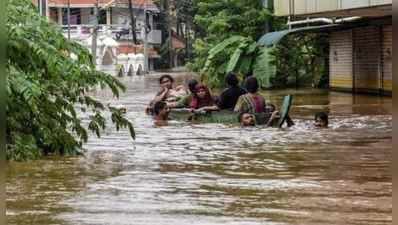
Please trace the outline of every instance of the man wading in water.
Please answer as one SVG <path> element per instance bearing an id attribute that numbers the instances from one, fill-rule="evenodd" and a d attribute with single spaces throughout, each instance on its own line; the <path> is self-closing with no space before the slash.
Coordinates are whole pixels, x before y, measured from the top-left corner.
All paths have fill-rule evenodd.
<path id="1" fill-rule="evenodd" d="M 256 122 L 256 118 L 254 114 L 250 113 L 240 113 L 238 117 L 238 120 L 241 126 L 244 127 L 253 127 L 257 125 Z M 278 111 L 273 111 L 266 125 L 267 126 L 272 126 L 275 121 L 279 120 L 280 116 Z"/>
<path id="2" fill-rule="evenodd" d="M 166 102 L 162 101 L 158 102 L 156 102 L 153 108 L 154 114 L 154 120 L 155 120 L 154 124 L 157 126 L 167 126 L 168 124 L 168 117 L 170 112 L 170 108 L 168 107 Z"/>
<path id="3" fill-rule="evenodd" d="M 254 127 L 256 124 L 255 120 L 255 116 L 253 114 L 247 113 L 240 113 L 238 117 L 239 122 L 242 127 Z"/>

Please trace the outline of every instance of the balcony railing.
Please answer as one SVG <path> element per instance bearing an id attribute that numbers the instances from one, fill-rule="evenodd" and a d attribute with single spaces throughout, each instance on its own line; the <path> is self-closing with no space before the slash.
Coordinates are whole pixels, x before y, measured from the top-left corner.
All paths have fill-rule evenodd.
<path id="1" fill-rule="evenodd" d="M 132 40 L 133 36 L 126 26 L 122 25 L 98 25 L 98 35 L 108 34 L 112 35 L 113 38 L 117 40 Z M 89 25 L 70 25 L 69 27 L 66 25 L 62 25 L 61 27 L 65 36 L 68 37 L 68 31 L 69 29 L 71 39 L 78 40 L 84 40 L 92 36 L 94 27 L 94 25 L 87 24 Z M 152 30 L 147 34 L 147 39 L 148 43 L 153 44 L 161 44 L 161 30 Z M 142 29 L 136 29 L 137 40 L 143 41 L 144 37 Z"/>

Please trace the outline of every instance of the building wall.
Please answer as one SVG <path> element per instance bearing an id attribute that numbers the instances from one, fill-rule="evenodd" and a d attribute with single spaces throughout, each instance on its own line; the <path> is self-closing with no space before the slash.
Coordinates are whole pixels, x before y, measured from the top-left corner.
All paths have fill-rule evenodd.
<path id="1" fill-rule="evenodd" d="M 113 7 L 112 10 L 112 22 L 113 24 L 122 25 L 130 22 L 130 16 L 129 9 L 127 8 L 119 8 Z M 145 19 L 144 15 L 143 10 L 135 9 L 134 8 L 133 13 L 136 18 L 136 24 L 137 26 L 144 23 L 144 19 Z"/>
<path id="2" fill-rule="evenodd" d="M 332 32 L 330 36 L 330 83 L 330 88 L 341 88 L 349 90 L 353 88 L 353 51 L 352 30 Z"/>
<path id="3" fill-rule="evenodd" d="M 374 26 L 360 27 L 348 30 L 332 32 L 330 36 L 330 89 L 352 91 L 358 93 L 382 93 L 391 94 L 392 88 L 392 29 L 391 25 L 384 25 L 382 26 Z"/>
<path id="4" fill-rule="evenodd" d="M 290 3 L 288 3 L 292 0 L 275 0 L 274 5 L 274 10 L 276 15 L 279 16 L 285 16 L 291 14 L 289 11 L 290 10 L 289 7 Z"/>
<path id="5" fill-rule="evenodd" d="M 392 0 L 275 0 L 274 4 L 275 8 L 275 14 L 278 16 L 285 16 L 293 14 L 298 15 L 302 15 L 327 12 L 334 11 L 363 8 L 383 5 L 392 4 Z"/>

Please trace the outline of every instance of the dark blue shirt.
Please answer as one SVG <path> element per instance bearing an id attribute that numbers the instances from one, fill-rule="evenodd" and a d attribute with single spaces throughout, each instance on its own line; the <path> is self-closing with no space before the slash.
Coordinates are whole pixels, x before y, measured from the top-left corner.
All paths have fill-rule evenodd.
<path id="1" fill-rule="evenodd" d="M 231 110 L 233 110 L 240 96 L 246 94 L 247 92 L 243 89 L 239 87 L 230 87 L 222 92 L 219 98 L 219 100 L 218 107 L 222 110 L 226 109 Z"/>

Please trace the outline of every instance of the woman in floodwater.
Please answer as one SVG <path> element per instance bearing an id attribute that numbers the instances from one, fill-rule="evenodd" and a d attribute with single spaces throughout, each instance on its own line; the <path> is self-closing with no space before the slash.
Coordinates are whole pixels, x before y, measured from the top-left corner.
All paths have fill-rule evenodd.
<path id="1" fill-rule="evenodd" d="M 206 86 L 202 84 L 198 84 L 195 89 L 194 97 L 193 98 L 190 106 L 193 111 L 200 111 L 204 112 L 217 111 L 218 109 L 217 105 L 216 105 L 212 96 L 207 86 Z"/>
<path id="2" fill-rule="evenodd" d="M 188 94 L 184 87 L 182 86 L 173 87 L 174 83 L 174 79 L 172 76 L 165 74 L 167 75 L 163 75 L 159 78 L 159 82 L 161 90 L 157 93 L 155 97 L 150 103 L 146 110 L 147 113 L 149 114 L 153 113 L 153 109 L 155 104 L 158 102 L 163 101 L 167 103 L 174 103 L 176 102 L 184 96 Z"/>
<path id="3" fill-rule="evenodd" d="M 190 93 L 183 97 L 179 100 L 176 102 L 169 102 L 167 103 L 170 108 L 189 108 L 193 98 L 195 94 L 195 89 L 197 84 L 198 85 L 199 84 L 197 80 L 196 79 L 192 79 L 188 81 L 187 85 Z"/>
<path id="4" fill-rule="evenodd" d="M 254 116 L 256 114 L 264 114 L 267 116 L 262 119 L 260 124 L 264 124 L 268 126 L 275 126 L 275 125 L 280 117 L 280 112 L 276 110 L 274 105 L 270 104 L 267 105 L 264 97 L 258 94 L 259 86 L 257 78 L 251 76 L 246 79 L 245 86 L 248 93 L 241 96 L 239 98 L 234 109 L 234 111 L 242 115 L 246 114 Z M 288 114 L 286 120 L 288 127 L 294 126 L 294 123 Z M 239 122 L 241 122 L 241 117 L 239 117 Z"/>
<path id="5" fill-rule="evenodd" d="M 249 77 L 246 81 L 246 88 L 248 92 L 247 94 L 240 96 L 238 100 L 234 109 L 235 112 L 242 113 L 249 113 L 253 114 L 257 113 L 261 113 L 265 112 L 265 106 L 266 106 L 264 97 L 259 94 L 258 93 L 259 86 L 258 83 L 257 79 L 254 77 Z"/>

